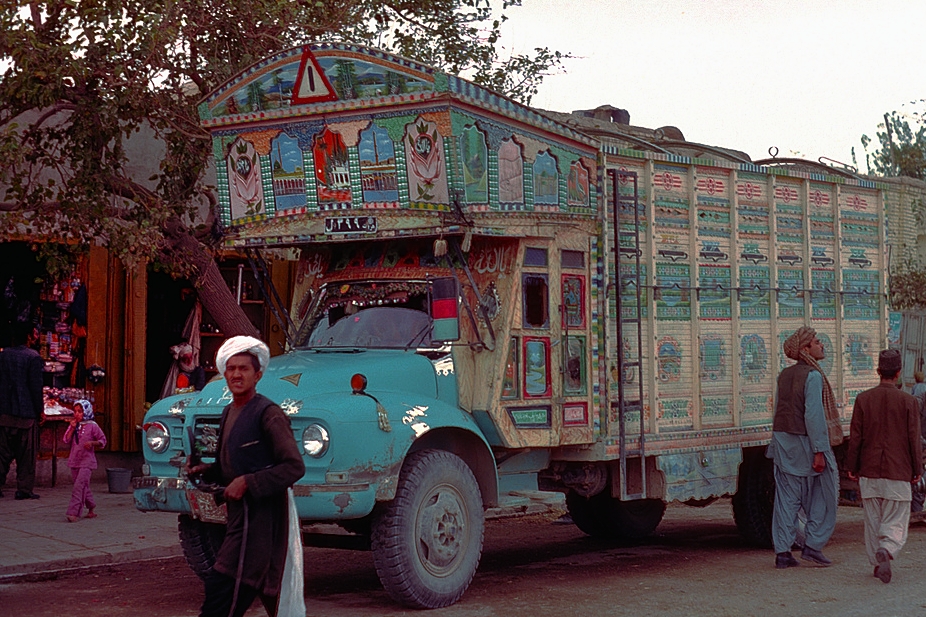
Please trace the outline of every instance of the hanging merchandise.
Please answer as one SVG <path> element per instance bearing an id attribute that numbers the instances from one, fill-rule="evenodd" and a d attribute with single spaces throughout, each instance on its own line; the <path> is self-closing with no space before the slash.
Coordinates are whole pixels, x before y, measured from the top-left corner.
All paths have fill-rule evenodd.
<path id="1" fill-rule="evenodd" d="M 37 332 L 38 350 L 45 363 L 45 385 L 58 388 L 83 385 L 83 351 L 85 347 L 87 304 L 86 287 L 78 274 L 74 273 L 60 280 L 47 280 L 40 291 L 37 315 Z"/>

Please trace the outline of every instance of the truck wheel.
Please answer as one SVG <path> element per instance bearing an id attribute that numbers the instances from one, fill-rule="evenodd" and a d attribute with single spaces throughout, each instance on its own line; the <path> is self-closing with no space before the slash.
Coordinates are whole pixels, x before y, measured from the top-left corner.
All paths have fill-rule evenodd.
<path id="1" fill-rule="evenodd" d="M 209 573 L 215 563 L 217 554 L 225 536 L 225 526 L 220 524 L 206 523 L 195 519 L 188 515 L 178 515 L 178 528 L 181 546 L 186 560 L 193 572 L 202 579 Z"/>
<path id="2" fill-rule="evenodd" d="M 606 491 L 586 499 L 571 490 L 566 496 L 567 508 L 574 522 L 579 529 L 590 536 L 615 541 L 636 541 L 651 535 L 661 521 L 665 511 L 665 505 L 661 500 L 653 499 L 622 501 L 609 495 Z"/>
<path id="3" fill-rule="evenodd" d="M 621 539 L 633 541 L 642 539 L 651 535 L 659 525 L 665 513 L 665 503 L 659 499 L 647 499 L 628 501 L 621 501 L 615 498 L 611 498 L 611 519 L 613 523 L 615 535 Z"/>
<path id="4" fill-rule="evenodd" d="M 569 514 L 577 528 L 587 535 L 597 538 L 604 538 L 608 537 L 606 520 L 604 520 L 606 508 L 602 502 L 610 497 L 604 492 L 589 497 L 585 497 L 571 490 L 566 495 L 566 504 Z"/>
<path id="5" fill-rule="evenodd" d="M 404 463 L 398 484 L 395 499 L 387 504 L 374 521 L 372 533 L 372 551 L 375 568 L 384 588 L 394 600 L 414 608 L 437 608 L 451 605 L 461 597 L 471 582 L 481 557 L 485 522 L 481 496 L 473 473 L 460 458 L 448 452 L 436 450 L 423 450 L 409 456 Z"/>
<path id="6" fill-rule="evenodd" d="M 764 456 L 762 451 L 747 453 L 740 467 L 737 491 L 732 500 L 734 520 L 740 534 L 748 543 L 766 549 L 772 546 L 771 528 L 774 503 L 775 486 L 772 461 Z"/>

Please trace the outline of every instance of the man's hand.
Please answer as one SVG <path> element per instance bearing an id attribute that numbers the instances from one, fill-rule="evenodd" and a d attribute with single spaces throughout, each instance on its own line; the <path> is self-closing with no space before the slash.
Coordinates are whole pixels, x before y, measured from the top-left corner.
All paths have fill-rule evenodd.
<path id="1" fill-rule="evenodd" d="M 224 491 L 224 495 L 226 499 L 235 500 L 239 500 L 243 497 L 247 490 L 247 484 L 244 476 L 238 476 L 229 484 Z"/>
<path id="2" fill-rule="evenodd" d="M 817 473 L 822 472 L 825 468 L 825 462 L 824 455 L 821 451 L 814 454 L 812 466 L 813 471 Z"/>
<path id="3" fill-rule="evenodd" d="M 912 481 L 911 484 L 917 484 L 920 480 L 922 476 L 922 474 L 915 476 Z"/>
<path id="4" fill-rule="evenodd" d="M 854 472 L 848 471 L 847 470 L 847 475 L 849 479 L 854 481 L 858 481 L 858 477 Z"/>
<path id="5" fill-rule="evenodd" d="M 202 473 L 208 469 L 212 465 L 210 464 L 201 463 L 196 465 L 190 466 L 190 457 L 187 457 L 186 461 L 183 468 L 188 476 Z"/>
<path id="6" fill-rule="evenodd" d="M 88 442 L 84 443 L 84 448 L 87 450 L 94 450 L 98 442 L 94 441 L 90 441 L 92 442 Z"/>

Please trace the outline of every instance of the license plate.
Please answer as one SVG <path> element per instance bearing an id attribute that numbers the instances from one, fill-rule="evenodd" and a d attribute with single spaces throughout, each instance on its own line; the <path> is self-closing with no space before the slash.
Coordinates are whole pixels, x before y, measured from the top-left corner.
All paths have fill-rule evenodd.
<path id="1" fill-rule="evenodd" d="M 325 219 L 326 233 L 330 235 L 337 234 L 366 233 L 376 233 L 377 229 L 377 221 L 376 217 L 370 216 L 355 216 L 351 217 L 334 217 Z"/>
<path id="2" fill-rule="evenodd" d="M 218 523 L 223 524 L 227 522 L 227 513 L 225 504 L 217 505 L 213 494 L 202 491 L 192 489 L 187 491 L 187 496 L 191 509 L 193 517 L 208 523 Z"/>

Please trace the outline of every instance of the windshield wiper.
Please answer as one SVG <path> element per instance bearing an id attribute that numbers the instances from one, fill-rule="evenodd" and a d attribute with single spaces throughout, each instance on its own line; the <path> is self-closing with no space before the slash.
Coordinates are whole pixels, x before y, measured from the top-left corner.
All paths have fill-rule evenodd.
<path id="1" fill-rule="evenodd" d="M 345 346 L 341 347 L 335 346 L 330 347 L 315 347 L 310 349 L 317 353 L 360 353 L 365 352 L 369 349 L 362 347 L 355 347 Z"/>
<path id="2" fill-rule="evenodd" d="M 404 351 L 408 351 L 419 339 L 423 339 L 423 335 L 427 332 L 430 327 L 431 323 L 428 323 L 412 337 L 412 339 L 404 346 Z"/>

